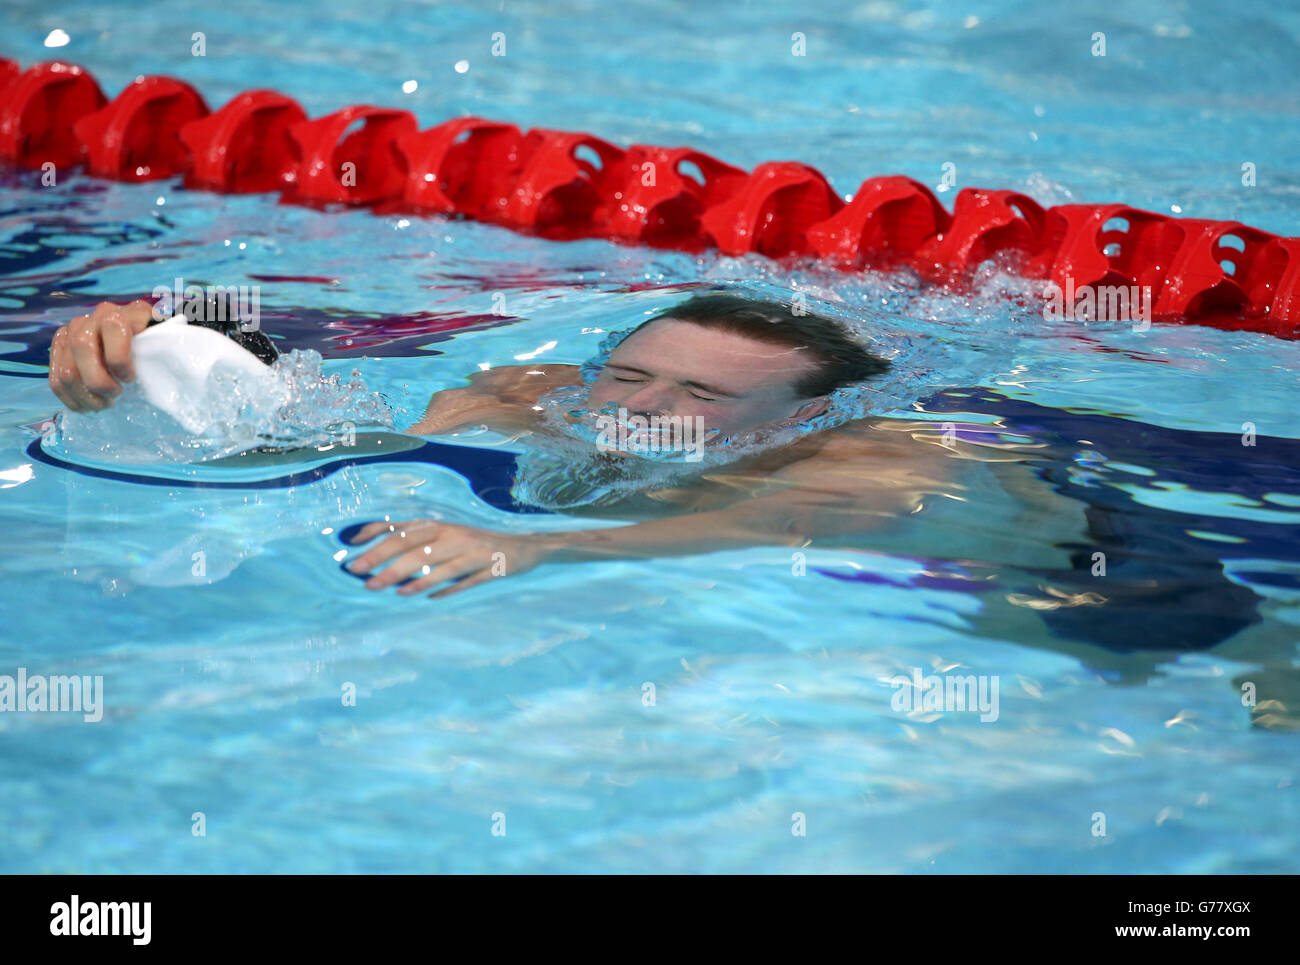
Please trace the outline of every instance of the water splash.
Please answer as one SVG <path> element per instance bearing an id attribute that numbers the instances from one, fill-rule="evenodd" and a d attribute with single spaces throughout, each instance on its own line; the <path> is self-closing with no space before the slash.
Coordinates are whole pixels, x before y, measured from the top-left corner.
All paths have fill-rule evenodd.
<path id="1" fill-rule="evenodd" d="M 41 443 L 46 450 L 76 461 L 144 465 L 200 462 L 261 448 L 286 449 L 319 446 L 342 441 L 362 427 L 393 428 L 393 413 L 386 400 L 355 377 L 347 381 L 323 371 L 321 354 L 313 350 L 292 350 L 269 366 L 269 380 L 247 381 L 214 371 L 197 393 L 211 402 L 204 408 L 205 424 L 190 432 L 168 414 L 150 405 L 136 383 L 127 383 L 112 408 L 99 413 L 61 412 Z"/>

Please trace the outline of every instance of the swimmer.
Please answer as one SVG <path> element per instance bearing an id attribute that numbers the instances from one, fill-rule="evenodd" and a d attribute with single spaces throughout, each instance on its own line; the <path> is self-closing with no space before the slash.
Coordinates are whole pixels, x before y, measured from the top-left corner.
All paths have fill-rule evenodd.
<path id="1" fill-rule="evenodd" d="M 949 459 L 935 427 L 896 420 L 862 420 L 678 480 L 679 485 L 633 494 L 598 513 L 634 522 L 618 529 L 529 534 L 502 533 L 428 520 L 369 524 L 353 540 L 359 545 L 384 536 L 349 565 L 354 573 L 371 574 L 365 586 L 380 591 L 415 576 L 397 591 L 406 596 L 445 585 L 434 596 L 460 592 L 501 574 L 518 575 L 544 563 L 681 555 L 756 545 L 800 546 L 872 530 L 911 513 L 925 494 L 943 486 Z M 693 299 L 645 323 L 616 348 L 590 388 L 589 408 L 620 407 L 632 416 L 700 418 L 710 429 L 732 437 L 766 427 L 794 427 L 825 412 L 831 391 L 885 372 L 889 362 L 867 351 L 835 321 L 775 304 L 719 295 Z M 106 303 L 56 331 L 51 347 L 50 386 L 69 409 L 80 412 L 106 410 L 133 374 L 129 341 L 148 326 L 152 306 L 142 300 L 123 307 Z M 551 390 L 581 384 L 578 365 L 529 364 L 499 367 L 470 375 L 468 387 L 438 391 L 410 434 L 443 434 L 477 426 L 522 436 L 543 431 L 537 400 Z"/>
<path id="2" fill-rule="evenodd" d="M 714 459 L 693 472 L 655 473 L 655 461 L 575 448 L 542 398 L 584 383 L 577 365 L 538 363 L 497 367 L 470 375 L 467 386 L 436 392 L 410 434 L 445 434 L 481 426 L 515 436 L 541 452 L 565 442 L 564 458 L 586 470 L 618 468 L 624 482 L 638 478 L 623 467 L 646 465 L 643 488 L 624 486 L 612 501 L 584 497 L 583 484 L 599 489 L 601 480 L 575 471 L 561 481 L 566 499 L 546 508 L 623 520 L 621 527 L 526 534 L 500 532 L 425 519 L 366 524 L 351 540 L 358 547 L 373 542 L 348 564 L 370 590 L 443 597 L 548 564 L 677 556 L 756 546 L 851 548 L 961 560 L 975 533 L 980 557 L 1027 573 L 1044 595 L 1042 611 L 1055 621 L 1063 600 L 1089 608 L 1078 620 L 1060 621 L 1064 634 L 1111 648 L 1134 627 L 1137 647 L 1202 649 L 1255 622 L 1254 595 L 1227 582 L 1217 559 L 1180 550 L 1127 580 L 1109 579 L 1105 596 L 1077 560 L 1079 547 L 1102 545 L 1131 554 L 1122 523 L 1133 520 L 1125 506 L 1101 507 L 1085 490 L 1067 497 L 1043 467 L 1068 466 L 1072 450 L 1045 445 L 982 447 L 942 437 L 941 423 L 870 416 L 823 428 L 807 424 L 826 412 L 835 389 L 869 381 L 888 369 L 888 362 L 866 350 L 839 322 L 775 303 L 714 294 L 688 300 L 643 323 L 613 349 L 584 393 L 588 412 L 621 410 L 622 425 L 641 420 L 698 420 L 710 430 L 705 443 L 804 428 L 779 444 L 753 448 L 731 461 Z M 123 307 L 105 303 L 56 331 L 51 347 L 50 386 L 69 409 L 80 412 L 105 410 L 133 376 L 129 341 L 150 323 L 151 305 L 139 301 Z M 1180 526 L 1176 515 L 1140 520 L 1141 544 Z M 914 525 L 966 505 L 959 525 Z M 940 532 L 962 536 L 964 546 L 945 549 L 929 545 Z M 1150 604 L 1163 594 L 1198 602 L 1195 608 Z M 993 593 L 990 604 L 1021 618 L 1026 608 L 1009 608 Z M 984 518 L 1012 521 L 978 529 Z"/>

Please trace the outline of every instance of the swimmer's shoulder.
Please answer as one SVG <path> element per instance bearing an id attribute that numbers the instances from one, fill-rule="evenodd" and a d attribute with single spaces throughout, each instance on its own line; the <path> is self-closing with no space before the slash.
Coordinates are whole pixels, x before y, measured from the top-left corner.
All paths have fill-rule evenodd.
<path id="1" fill-rule="evenodd" d="M 468 377 L 471 389 L 480 394 L 493 396 L 501 402 L 513 404 L 534 404 L 544 395 L 553 390 L 582 384 L 581 366 L 567 363 L 538 363 L 498 366 L 472 373 Z"/>
<path id="2" fill-rule="evenodd" d="M 826 462 L 851 462 L 874 463 L 899 460 L 941 461 L 952 455 L 950 447 L 946 446 L 941 428 L 933 422 L 889 417 L 871 417 L 853 421 L 817 434 L 814 440 L 817 446 L 807 454 L 810 459 Z"/>
<path id="3" fill-rule="evenodd" d="M 952 453 L 943 448 L 941 434 L 932 426 L 910 420 L 860 420 L 811 435 L 778 450 L 710 474 L 715 482 L 727 482 L 727 475 L 753 482 L 762 481 L 761 491 L 800 490 L 859 501 L 878 500 L 882 495 L 941 488 L 952 474 Z"/>

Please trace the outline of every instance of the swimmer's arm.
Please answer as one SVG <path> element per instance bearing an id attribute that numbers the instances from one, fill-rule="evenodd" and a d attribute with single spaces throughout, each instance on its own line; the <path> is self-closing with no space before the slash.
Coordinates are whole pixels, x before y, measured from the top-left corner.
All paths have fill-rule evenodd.
<path id="1" fill-rule="evenodd" d="M 503 533 L 429 520 L 371 523 L 361 529 L 351 541 L 358 546 L 383 536 L 348 564 L 350 571 L 367 577 L 366 588 L 378 592 L 398 585 L 398 594 L 413 595 L 456 580 L 430 595 L 438 598 L 463 591 L 499 576 L 518 575 L 546 563 L 651 558 L 702 553 L 764 545 L 808 546 L 821 539 L 860 533 L 890 521 L 900 507 L 887 501 L 847 503 L 840 499 L 790 499 L 778 494 L 756 498 L 724 509 L 638 523 L 607 530 L 528 534 Z"/>
<path id="2" fill-rule="evenodd" d="M 851 499 L 829 492 L 820 494 L 799 493 L 796 497 L 783 492 L 754 498 L 721 509 L 664 518 L 614 528 L 539 534 L 528 537 L 541 549 L 543 561 L 556 563 L 687 555 L 761 546 L 807 547 L 871 532 L 912 511 L 915 502 L 896 493 Z"/>
<path id="3" fill-rule="evenodd" d="M 538 427 L 542 413 L 536 407 L 537 400 L 544 394 L 557 388 L 581 384 L 580 365 L 536 363 L 525 365 L 495 367 L 469 375 L 469 387 L 442 390 L 433 395 L 422 418 L 406 431 L 418 435 L 443 434 L 481 425 L 506 434 L 529 432 Z"/>

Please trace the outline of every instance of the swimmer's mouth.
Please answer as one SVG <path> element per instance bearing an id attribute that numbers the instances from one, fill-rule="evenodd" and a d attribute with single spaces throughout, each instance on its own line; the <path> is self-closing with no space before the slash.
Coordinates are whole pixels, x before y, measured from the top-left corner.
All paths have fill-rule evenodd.
<path id="1" fill-rule="evenodd" d="M 704 448 L 723 437 L 723 431 L 717 428 L 707 429 L 699 418 L 686 416 L 668 417 L 620 416 L 606 410 L 574 409 L 565 414 L 568 435 L 591 447 L 599 454 L 610 457 L 650 459 L 654 461 L 681 456 L 693 462 L 702 458 Z"/>

